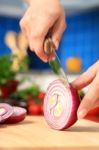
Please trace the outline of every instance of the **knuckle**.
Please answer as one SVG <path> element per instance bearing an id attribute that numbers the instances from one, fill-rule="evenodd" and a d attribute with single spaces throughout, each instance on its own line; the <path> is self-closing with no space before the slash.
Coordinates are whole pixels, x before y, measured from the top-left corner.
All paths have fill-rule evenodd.
<path id="1" fill-rule="evenodd" d="M 33 45 L 29 44 L 30 50 L 33 51 L 34 51 L 34 49 Z"/>
<path id="2" fill-rule="evenodd" d="M 34 43 L 30 41 L 29 42 L 29 47 L 31 51 L 34 51 Z"/>
<path id="3" fill-rule="evenodd" d="M 61 14 L 61 10 L 60 7 L 56 7 L 58 8 L 56 9 L 53 7 L 51 8 L 50 9 L 46 11 L 46 16 L 48 16 L 50 18 L 54 16 L 55 17 L 60 15 Z"/>
<path id="4" fill-rule="evenodd" d="M 29 24 L 29 20 L 27 16 L 26 18 L 25 15 L 20 21 L 19 23 L 22 28 Z"/>
<path id="5" fill-rule="evenodd" d="M 26 20 L 22 19 L 19 24 L 20 24 L 21 29 L 25 29 L 27 27 L 27 23 Z"/>
<path id="6" fill-rule="evenodd" d="M 22 18 L 19 23 L 20 27 L 23 28 L 24 26 L 24 20 Z"/>

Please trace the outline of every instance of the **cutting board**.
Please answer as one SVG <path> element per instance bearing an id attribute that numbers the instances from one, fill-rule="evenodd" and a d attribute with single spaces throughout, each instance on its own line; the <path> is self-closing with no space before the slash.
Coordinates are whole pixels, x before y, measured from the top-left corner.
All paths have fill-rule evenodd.
<path id="1" fill-rule="evenodd" d="M 0 150 L 57 150 L 79 150 L 99 150 L 99 124 L 91 121 L 85 120 L 80 120 L 73 125 L 72 127 L 64 131 L 59 131 L 51 129 L 47 124 L 44 118 L 42 117 L 33 117 L 28 116 L 24 121 L 18 124 L 12 125 L 0 125 Z"/>

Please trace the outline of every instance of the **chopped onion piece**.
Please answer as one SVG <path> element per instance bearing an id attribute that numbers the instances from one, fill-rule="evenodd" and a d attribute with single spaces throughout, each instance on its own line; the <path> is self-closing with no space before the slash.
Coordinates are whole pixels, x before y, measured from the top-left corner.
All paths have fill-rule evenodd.
<path id="1" fill-rule="evenodd" d="M 3 122 L 13 114 L 13 107 L 8 104 L 4 103 L 0 103 L 0 122 Z"/>

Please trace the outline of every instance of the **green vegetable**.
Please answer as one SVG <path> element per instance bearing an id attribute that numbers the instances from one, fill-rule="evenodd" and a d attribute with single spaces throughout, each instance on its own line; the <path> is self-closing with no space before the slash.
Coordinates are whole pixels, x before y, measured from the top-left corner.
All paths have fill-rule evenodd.
<path id="1" fill-rule="evenodd" d="M 28 65 L 30 61 L 29 61 L 28 57 L 23 57 L 25 58 L 21 61 L 20 65 L 19 70 L 18 72 L 22 72 L 27 70 L 28 69 Z"/>
<path id="2" fill-rule="evenodd" d="M 22 99 L 26 100 L 29 94 L 30 96 L 30 94 L 34 97 L 36 97 L 40 91 L 39 87 L 36 85 L 34 85 L 29 88 L 22 90 L 17 91 L 11 95 L 11 98 L 16 99 L 20 99 L 18 100 Z"/>
<path id="3" fill-rule="evenodd" d="M 1 55 L 0 58 L 0 85 L 3 84 L 5 84 L 8 80 L 13 79 L 14 79 L 16 73 L 15 72 L 11 70 L 12 61 L 13 59 L 11 55 Z"/>
<path id="4" fill-rule="evenodd" d="M 26 71 L 27 69 L 27 65 L 29 62 L 28 57 L 25 57 L 20 64 L 19 69 L 17 72 L 12 70 L 12 65 L 13 61 L 16 56 L 15 56 L 11 54 L 7 55 L 1 55 L 0 58 L 0 85 L 7 84 L 5 83 L 9 80 L 13 80 L 14 79 L 16 74 L 19 72 Z"/>

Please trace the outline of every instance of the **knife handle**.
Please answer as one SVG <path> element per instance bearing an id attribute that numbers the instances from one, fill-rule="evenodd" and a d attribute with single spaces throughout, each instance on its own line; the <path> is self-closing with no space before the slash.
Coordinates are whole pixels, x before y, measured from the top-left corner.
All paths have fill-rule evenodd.
<path id="1" fill-rule="evenodd" d="M 55 47 L 53 42 L 51 38 L 49 37 L 47 37 L 44 42 L 44 50 L 45 54 L 47 54 L 49 56 L 53 54 L 55 50 Z"/>

